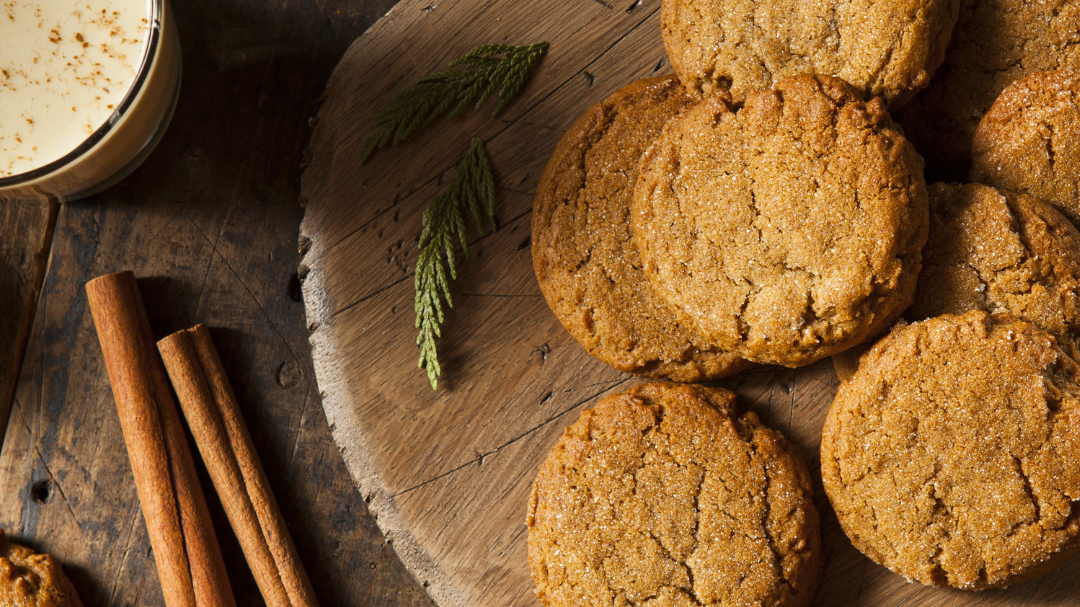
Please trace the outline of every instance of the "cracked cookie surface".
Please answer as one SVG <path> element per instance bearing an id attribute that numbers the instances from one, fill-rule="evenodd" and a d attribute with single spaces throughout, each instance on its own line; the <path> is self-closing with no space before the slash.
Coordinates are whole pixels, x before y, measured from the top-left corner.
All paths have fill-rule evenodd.
<path id="1" fill-rule="evenodd" d="M 894 116 L 927 161 L 927 181 L 963 181 L 968 177 L 973 134 L 980 120 L 1006 86 L 1028 74 L 1069 67 L 1080 69 L 1080 3 L 1068 0 L 1047 0 L 1036 2 L 1021 0 L 964 0 L 945 58 L 929 85 Z"/>
<path id="2" fill-rule="evenodd" d="M 942 59 L 959 11 L 960 0 L 899 0 L 812 2 L 789 0 L 664 0 L 662 4 L 662 31 L 666 50 L 676 73 L 687 86 L 707 95 L 718 89 L 729 90 L 738 103 L 752 90 L 770 87 L 784 77 L 805 73 L 825 74 L 843 78 L 868 97 L 881 96 L 897 108 L 927 84 Z"/>
<path id="3" fill-rule="evenodd" d="M 810 605 L 820 576 L 822 559 L 818 515 L 812 503 L 810 478 L 802 458 L 780 433 L 762 426 L 754 413 L 737 413 L 734 394 L 718 388 L 651 382 L 605 398 L 568 428 L 545 460 L 534 483 L 527 516 L 529 560 L 540 600 L 549 607 L 576 607 L 588 605 L 667 605 L 690 606 L 752 605 L 786 607 Z"/>
<path id="4" fill-rule="evenodd" d="M 971 179 L 1006 190 L 1023 192 L 1050 202 L 1074 223 L 1080 222 L 1080 148 L 1077 144 L 1080 139 L 1080 72 L 1059 70 L 1032 74 L 1009 85 L 1000 95 L 980 122 L 975 132 L 972 147 Z"/>
<path id="5" fill-rule="evenodd" d="M 672 75 L 633 82 L 582 115 L 561 139 L 537 187 L 532 218 L 532 248 L 535 273 L 549 306 L 572 336 L 594 356 L 621 371 L 682 381 L 697 381 L 720 378 L 747 368 L 751 364 L 734 355 L 712 347 L 691 328 L 681 325 L 672 311 L 657 297 L 640 269 L 640 256 L 631 242 L 630 203 L 641 156 L 657 137 L 664 123 L 693 100 Z"/>
<path id="6" fill-rule="evenodd" d="M 63 572 L 61 566 L 48 554 L 37 554 L 28 548 L 9 542 L 0 528 L 0 605 L 7 607 L 83 607 L 73 587 Z"/>
<path id="7" fill-rule="evenodd" d="M 906 315 L 909 319 L 920 320 L 944 314 L 961 314 L 970 310 L 1009 314 L 1040 327 L 1055 337 L 1059 346 L 1075 359 L 1080 359 L 1080 232 L 1047 202 L 1022 194 L 1004 193 L 982 184 L 934 184 L 928 187 L 930 199 L 930 228 L 914 303 Z"/>
<path id="8" fill-rule="evenodd" d="M 736 113 L 726 92 L 715 93 L 668 122 L 660 138 L 646 153 L 634 194 L 632 223 L 645 271 L 657 293 L 669 303 L 686 325 L 694 326 L 716 346 L 753 361 L 794 366 L 807 364 L 848 348 L 887 328 L 912 301 L 927 227 L 927 197 L 922 175 L 922 161 L 891 120 L 880 97 L 864 103 L 850 86 L 835 78 L 803 75 L 782 80 L 775 88 L 752 93 Z"/>
<path id="9" fill-rule="evenodd" d="M 998 587 L 1048 571 L 1078 550 L 1080 527 L 1080 383 L 1080 369 L 1043 330 L 1007 315 L 969 312 L 961 316 L 947 315 L 896 328 L 862 357 L 854 376 L 841 384 L 824 426 L 821 447 L 822 482 L 844 531 L 860 551 L 895 572 L 925 584 L 970 589 Z"/>

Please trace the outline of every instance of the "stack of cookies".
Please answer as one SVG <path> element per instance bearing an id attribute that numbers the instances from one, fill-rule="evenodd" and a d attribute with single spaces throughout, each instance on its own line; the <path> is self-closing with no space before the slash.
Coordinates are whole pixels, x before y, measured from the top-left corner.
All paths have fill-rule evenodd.
<path id="1" fill-rule="evenodd" d="M 1080 548 L 1080 384 L 1080 236 L 1070 220 L 1080 220 L 1080 77 L 1066 68 L 1080 65 L 1080 8 L 1060 0 L 1045 3 L 893 0 L 868 3 L 663 0 L 663 40 L 676 74 L 631 83 L 584 114 L 561 139 L 538 185 L 533 214 L 533 259 L 541 289 L 561 323 L 593 356 L 622 371 L 680 382 L 712 381 L 763 363 L 798 367 L 832 355 L 843 380 L 822 435 L 822 480 L 839 521 L 856 548 L 910 580 L 969 589 L 997 587 L 1044 572 Z M 530 564 L 544 604 L 809 605 L 820 577 L 820 537 L 805 462 L 784 438 L 735 406 L 733 394 L 714 388 L 654 382 L 608 398 L 570 427 L 539 472 L 529 509 Z M 925 176 L 966 179 L 975 183 L 926 185 Z M 867 351 L 865 345 L 892 327 L 892 332 Z"/>

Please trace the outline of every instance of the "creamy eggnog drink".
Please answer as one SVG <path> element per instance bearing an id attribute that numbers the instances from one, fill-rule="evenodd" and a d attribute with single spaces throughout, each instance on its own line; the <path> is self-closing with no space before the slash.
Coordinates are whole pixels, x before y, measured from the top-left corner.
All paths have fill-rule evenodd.
<path id="1" fill-rule="evenodd" d="M 161 0 L 0 0 L 0 199 L 39 198 L 72 199 L 100 190 L 134 169 L 155 143 L 171 114 L 179 83 L 179 47 L 168 6 Z"/>

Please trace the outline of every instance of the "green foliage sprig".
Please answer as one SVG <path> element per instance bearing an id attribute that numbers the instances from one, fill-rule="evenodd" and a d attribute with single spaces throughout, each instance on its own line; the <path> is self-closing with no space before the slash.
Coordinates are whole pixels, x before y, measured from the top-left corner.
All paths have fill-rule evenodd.
<path id="1" fill-rule="evenodd" d="M 482 140 L 473 138 L 457 173 L 448 188 L 439 193 L 429 204 L 422 216 L 422 230 L 419 242 L 420 252 L 416 267 L 414 308 L 416 313 L 415 326 L 420 330 L 416 340 L 420 348 L 419 367 L 426 370 L 432 389 L 437 389 L 437 379 L 441 372 L 437 357 L 435 341 L 440 336 L 444 315 L 443 302 L 448 307 L 453 308 L 449 280 L 457 277 L 455 250 L 460 245 L 464 260 L 469 258 L 468 233 L 464 217 L 464 207 L 468 206 L 481 235 L 495 230 L 494 207 L 495 202 L 494 179 L 488 155 Z"/>
<path id="2" fill-rule="evenodd" d="M 397 94 L 391 103 L 375 114 L 376 125 L 366 135 L 360 159 L 361 165 L 378 148 L 395 145 L 409 137 L 448 111 L 451 118 L 455 117 L 471 103 L 475 103 L 474 109 L 478 111 L 485 101 L 498 89 L 499 101 L 492 115 L 497 116 L 520 91 L 532 69 L 536 66 L 548 47 L 546 42 L 523 46 L 499 45 L 485 45 L 474 48 L 463 57 L 452 62 L 447 69 L 426 76 L 414 85 Z"/>
<path id="3" fill-rule="evenodd" d="M 469 256 L 468 237 L 463 208 L 468 206 L 481 235 L 496 229 L 494 217 L 494 179 L 489 158 L 482 140 L 474 137 L 452 183 L 429 203 L 422 216 L 422 231 L 418 244 L 420 251 L 416 267 L 414 308 L 416 313 L 415 327 L 420 329 L 416 341 L 420 348 L 419 367 L 425 369 L 432 388 L 437 390 L 437 379 L 441 373 L 435 343 L 440 336 L 446 308 L 453 308 L 449 282 L 457 277 L 456 249 L 460 246 L 464 260 Z M 546 41 L 526 46 L 486 45 L 476 47 L 441 71 L 427 76 L 399 94 L 375 115 L 375 125 L 364 137 L 360 163 L 364 163 L 376 149 L 398 144 L 448 112 L 452 119 L 472 103 L 477 111 L 497 90 L 499 101 L 492 114 L 496 117 L 521 90 L 529 76 L 549 47 Z"/>

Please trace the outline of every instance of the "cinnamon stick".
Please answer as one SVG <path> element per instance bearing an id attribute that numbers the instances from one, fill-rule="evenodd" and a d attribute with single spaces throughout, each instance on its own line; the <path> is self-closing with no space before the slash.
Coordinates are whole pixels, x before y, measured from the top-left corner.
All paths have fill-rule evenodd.
<path id="1" fill-rule="evenodd" d="M 165 602 L 168 607 L 236 607 L 218 544 L 162 362 L 155 349 L 151 329 L 134 276 L 130 271 L 98 277 L 86 285 L 87 295 L 104 356 L 140 501 L 154 553 Z"/>
<path id="2" fill-rule="evenodd" d="M 316 607 L 318 603 L 273 495 L 217 352 L 206 327 L 201 325 L 173 334 L 158 342 L 158 347 L 197 445 L 264 599 L 269 607 Z"/>

